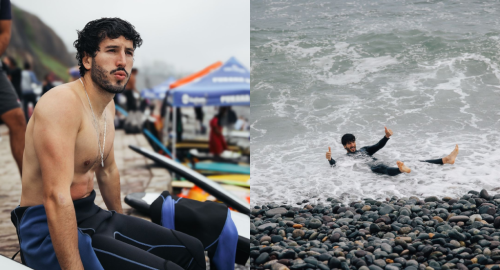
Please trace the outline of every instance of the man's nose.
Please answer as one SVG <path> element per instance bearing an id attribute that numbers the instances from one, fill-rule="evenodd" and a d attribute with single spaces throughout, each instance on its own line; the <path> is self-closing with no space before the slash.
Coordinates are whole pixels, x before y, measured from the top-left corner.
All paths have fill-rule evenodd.
<path id="1" fill-rule="evenodd" d="M 120 52 L 117 57 L 118 57 L 116 62 L 116 66 L 123 67 L 127 66 L 126 65 L 126 55 L 124 50 L 120 51 Z"/>

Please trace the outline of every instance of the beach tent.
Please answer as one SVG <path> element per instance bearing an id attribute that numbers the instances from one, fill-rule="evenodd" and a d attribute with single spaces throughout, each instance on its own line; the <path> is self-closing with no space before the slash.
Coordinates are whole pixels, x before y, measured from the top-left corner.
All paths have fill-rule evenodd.
<path id="1" fill-rule="evenodd" d="M 167 92 L 167 99 L 173 107 L 219 106 L 250 106 L 250 73 L 236 58 L 232 57 L 220 67 L 212 72 L 189 83 L 173 89 Z M 176 139 L 176 129 L 173 128 L 174 135 L 172 148 L 174 158 L 176 153 L 175 147 Z M 173 110 L 173 126 L 176 127 L 176 110 Z"/>
<path id="2" fill-rule="evenodd" d="M 192 82 L 173 89 L 167 93 L 169 102 L 173 107 L 215 106 L 250 105 L 250 72 L 233 57 L 222 66 L 210 73 Z"/>
<path id="3" fill-rule="evenodd" d="M 175 82 L 178 81 L 173 77 L 171 77 L 159 84 L 150 89 L 145 89 L 141 92 L 141 96 L 142 98 L 151 99 L 156 99 L 163 100 L 165 96 L 167 91 L 170 89 L 170 85 Z"/>
<path id="4" fill-rule="evenodd" d="M 214 70 L 218 68 L 224 64 L 220 61 L 218 61 L 197 72 L 189 75 L 178 80 L 170 85 L 170 89 L 174 89 L 175 88 L 191 82 L 195 80 L 208 74 Z M 170 115 L 169 110 L 166 110 L 166 115 L 164 123 L 163 138 L 163 143 L 167 145 L 168 137 L 168 130 Z M 170 105 L 167 98 L 165 98 L 163 103 Z"/>

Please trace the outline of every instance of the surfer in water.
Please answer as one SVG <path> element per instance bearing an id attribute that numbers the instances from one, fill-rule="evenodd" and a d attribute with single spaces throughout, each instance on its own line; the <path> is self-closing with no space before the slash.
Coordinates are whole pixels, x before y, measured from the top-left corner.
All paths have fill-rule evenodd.
<path id="1" fill-rule="evenodd" d="M 392 130 L 385 127 L 385 135 L 376 145 L 362 147 L 361 149 L 357 150 L 355 136 L 351 134 L 345 134 L 341 140 L 342 144 L 346 150 L 348 156 L 352 156 L 356 158 L 368 158 L 369 164 L 373 172 L 394 176 L 403 173 L 410 173 L 411 169 L 406 166 L 403 162 L 397 160 L 397 167 L 391 167 L 384 164 L 374 162 L 378 159 L 371 156 L 384 147 L 389 139 L 393 134 Z M 458 145 L 456 145 L 454 150 L 448 155 L 440 159 L 422 160 L 420 161 L 435 164 L 454 164 L 454 163 L 459 151 Z M 326 158 L 332 167 L 336 164 L 335 160 L 331 158 L 331 148 L 328 146 L 328 152 L 326 152 Z"/>

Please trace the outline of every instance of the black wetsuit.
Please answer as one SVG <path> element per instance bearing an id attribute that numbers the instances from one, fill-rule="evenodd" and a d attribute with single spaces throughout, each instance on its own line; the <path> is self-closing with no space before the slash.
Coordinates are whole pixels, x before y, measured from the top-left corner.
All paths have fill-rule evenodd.
<path id="1" fill-rule="evenodd" d="M 386 174 L 390 176 L 394 176 L 400 174 L 401 172 L 398 167 L 391 167 L 384 164 L 375 162 L 377 159 L 371 156 L 374 154 L 385 146 L 389 138 L 384 136 L 377 144 L 370 146 L 366 146 L 352 153 L 351 152 L 347 153 L 348 156 L 352 156 L 355 158 L 367 158 L 372 159 L 368 163 L 372 171 L 376 173 Z M 424 162 L 436 164 L 443 164 L 442 159 L 435 159 L 433 160 L 423 160 L 420 162 Z M 336 164 L 335 160 L 332 158 L 328 161 L 332 167 Z"/>
<path id="2" fill-rule="evenodd" d="M 85 269 L 133 269 L 142 270 L 150 269 L 189 270 L 197 270 L 206 269 L 203 244 L 199 240 L 184 233 L 168 229 L 148 221 L 138 218 L 104 210 L 93 203 L 97 193 L 93 190 L 91 195 L 85 198 L 73 201 L 78 227 L 78 242 L 81 259 Z M 37 269 L 60 269 L 50 238 L 45 210 L 43 205 L 27 207 L 18 207 L 11 213 L 11 218 L 16 228 L 21 248 L 21 259 L 24 265 Z"/>

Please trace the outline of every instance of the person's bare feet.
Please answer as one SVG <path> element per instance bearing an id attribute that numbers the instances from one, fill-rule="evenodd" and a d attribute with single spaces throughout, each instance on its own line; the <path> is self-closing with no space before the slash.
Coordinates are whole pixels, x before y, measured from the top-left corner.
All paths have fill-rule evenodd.
<path id="1" fill-rule="evenodd" d="M 458 145 L 456 145 L 454 150 L 447 156 L 443 158 L 442 157 L 443 164 L 454 164 L 456 158 L 459 152 L 459 150 Z"/>
<path id="2" fill-rule="evenodd" d="M 410 173 L 411 171 L 411 169 L 404 165 L 404 163 L 400 161 L 397 161 L 397 165 L 400 171 L 406 173 Z"/>

